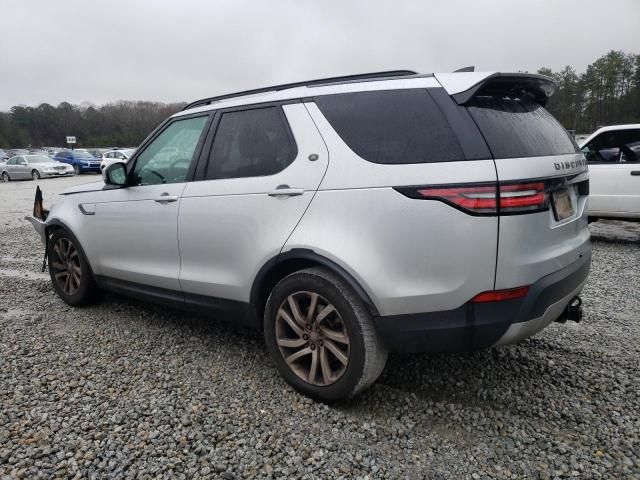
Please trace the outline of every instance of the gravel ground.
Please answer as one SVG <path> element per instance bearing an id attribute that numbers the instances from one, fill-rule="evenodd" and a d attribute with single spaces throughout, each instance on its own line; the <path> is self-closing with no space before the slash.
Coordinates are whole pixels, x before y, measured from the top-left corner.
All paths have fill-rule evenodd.
<path id="1" fill-rule="evenodd" d="M 586 317 L 583 323 L 554 324 L 539 335 L 517 346 L 470 354 L 393 355 L 380 380 L 361 397 L 331 407 L 308 400 L 289 389 L 271 365 L 259 333 L 107 294 L 98 306 L 70 309 L 54 295 L 46 275 L 39 272 L 42 250 L 34 231 L 20 219 L 31 206 L 34 182 L 0 184 L 0 478 L 339 478 L 640 478 L 640 281 L 640 233 L 634 240 L 634 228 L 620 222 L 598 223 L 592 273 L 583 297 Z M 65 185 L 94 180 L 94 176 L 44 181 L 45 201 Z M 631 233 L 616 241 L 620 229 Z"/>

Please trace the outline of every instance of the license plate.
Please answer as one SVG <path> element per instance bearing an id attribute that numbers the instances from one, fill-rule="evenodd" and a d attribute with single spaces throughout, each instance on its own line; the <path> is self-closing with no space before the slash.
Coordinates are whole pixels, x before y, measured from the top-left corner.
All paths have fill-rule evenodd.
<path id="1" fill-rule="evenodd" d="M 569 189 L 565 188 L 564 189 L 556 190 L 551 193 L 554 216 L 557 221 L 560 221 L 573 216 L 574 212 L 573 206 Z"/>

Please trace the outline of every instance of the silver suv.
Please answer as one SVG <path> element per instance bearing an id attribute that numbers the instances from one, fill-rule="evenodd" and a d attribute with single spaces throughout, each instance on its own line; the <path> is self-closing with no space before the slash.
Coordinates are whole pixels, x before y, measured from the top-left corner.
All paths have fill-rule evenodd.
<path id="1" fill-rule="evenodd" d="M 46 244 L 50 276 L 57 294 L 70 305 L 86 304 L 102 289 L 204 312 L 212 318 L 224 318 L 262 330 L 273 361 L 285 380 L 304 394 L 326 402 L 354 395 L 374 382 L 384 368 L 389 351 L 468 351 L 516 342 L 534 334 L 555 320 L 580 319 L 579 296 L 589 272 L 591 254 L 585 209 L 588 192 L 587 164 L 572 138 L 543 107 L 555 88 L 551 80 L 538 75 L 466 72 L 429 75 L 395 71 L 290 84 L 196 101 L 164 122 L 143 142 L 127 165 L 115 163 L 104 171 L 106 181 L 67 189 L 64 200 L 46 212 L 37 200 L 32 222 Z"/>

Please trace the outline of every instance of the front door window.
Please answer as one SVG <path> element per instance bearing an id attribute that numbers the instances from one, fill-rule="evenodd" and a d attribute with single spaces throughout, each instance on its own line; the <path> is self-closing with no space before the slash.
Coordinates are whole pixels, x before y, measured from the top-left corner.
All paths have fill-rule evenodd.
<path id="1" fill-rule="evenodd" d="M 132 185 L 150 185 L 180 183 L 185 181 L 191 163 L 197 146 L 208 118 L 207 116 L 200 116 L 173 122 L 152 141 L 137 158 L 132 175 Z"/>

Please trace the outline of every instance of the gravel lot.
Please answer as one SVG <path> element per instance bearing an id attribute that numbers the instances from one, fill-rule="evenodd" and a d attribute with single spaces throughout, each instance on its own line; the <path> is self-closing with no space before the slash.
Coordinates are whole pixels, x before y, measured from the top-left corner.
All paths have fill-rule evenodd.
<path id="1" fill-rule="evenodd" d="M 351 401 L 330 407 L 310 401 L 291 390 L 273 369 L 259 333 L 107 294 L 99 305 L 80 309 L 69 308 L 52 292 L 47 275 L 39 272 L 43 250 L 31 226 L 20 220 L 31 208 L 35 183 L 30 181 L 0 185 L 0 478 L 276 478 L 640 478 L 640 224 L 594 223 L 593 270 L 583 297 L 586 317 L 583 323 L 554 324 L 541 334 L 517 346 L 471 354 L 391 356 L 386 372 L 371 390 Z M 47 204 L 64 186 L 99 179 L 86 176 L 40 181 Z"/>

